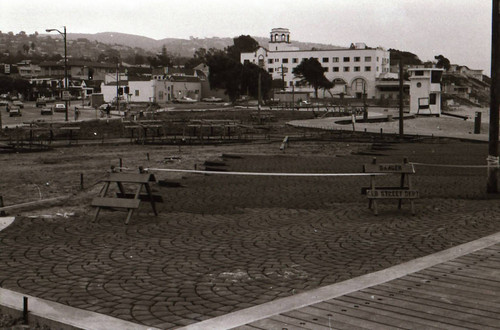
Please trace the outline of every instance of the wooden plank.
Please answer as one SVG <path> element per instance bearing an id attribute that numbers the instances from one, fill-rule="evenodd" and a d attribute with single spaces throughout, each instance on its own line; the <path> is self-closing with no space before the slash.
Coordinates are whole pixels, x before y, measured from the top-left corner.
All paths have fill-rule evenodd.
<path id="1" fill-rule="evenodd" d="M 112 208 L 118 208 L 135 209 L 139 208 L 140 202 L 142 202 L 138 199 L 111 198 L 107 197 L 96 197 L 91 201 L 91 206 L 103 207 Z"/>
<path id="2" fill-rule="evenodd" d="M 438 281 L 430 283 L 424 287 L 417 287 L 415 281 L 410 281 L 406 279 L 394 279 L 391 283 L 402 287 L 406 290 L 421 290 L 425 292 L 433 292 L 440 293 L 447 296 L 458 296 L 464 299 L 472 299 L 480 301 L 488 301 L 488 303 L 498 305 L 498 308 L 500 308 L 500 302 L 499 304 L 500 296 L 493 293 L 485 292 L 480 290 L 476 291 L 458 287 L 455 285 L 448 285 L 444 283 L 439 283 Z"/>
<path id="3" fill-rule="evenodd" d="M 301 326 L 296 326 L 292 324 L 297 320 L 295 320 L 279 315 L 272 318 L 267 318 L 253 322 L 248 325 L 268 330 L 281 330 L 285 328 L 289 330 L 299 330 L 312 329 L 307 327 Z"/>
<path id="4" fill-rule="evenodd" d="M 411 280 L 419 281 L 421 285 L 425 285 L 430 283 L 451 285 L 454 286 L 459 287 L 464 290 L 479 291 L 487 292 L 491 293 L 496 291 L 500 292 L 500 286 L 498 285 L 481 283 L 472 279 L 467 279 L 467 278 L 458 276 L 452 277 L 452 274 L 440 273 L 443 274 L 439 276 L 420 273 L 407 277 Z"/>
<path id="5" fill-rule="evenodd" d="M 412 328 L 443 329 L 445 325 L 448 326 L 448 324 L 441 324 L 410 315 L 407 313 L 396 313 L 379 309 L 375 309 L 368 306 L 364 305 L 364 301 L 353 302 L 344 296 L 313 305 L 326 309 L 331 308 L 342 308 L 349 311 L 349 318 L 361 320 L 365 324 L 370 324 L 369 327 L 372 328 L 372 323 L 382 329 L 407 329 Z M 453 327 L 445 327 L 448 329 L 453 329 Z"/>
<path id="6" fill-rule="evenodd" d="M 349 322 L 341 321 L 341 319 L 345 318 L 345 313 L 339 313 L 335 311 L 323 309 L 316 306 L 316 303 L 315 305 L 304 307 L 299 309 L 299 310 L 282 313 L 285 315 L 308 321 L 312 319 L 312 323 L 318 323 L 329 328 L 349 330 L 353 328 L 353 324 Z M 367 323 L 363 325 L 357 325 L 356 328 L 361 329 L 371 329 L 370 325 L 371 324 Z"/>
<path id="7" fill-rule="evenodd" d="M 428 269 L 421 271 L 415 274 L 415 276 L 422 276 L 423 278 L 427 278 L 427 280 L 445 280 L 445 278 L 449 280 L 456 281 L 462 281 L 466 284 L 470 282 L 495 290 L 496 288 L 500 293 L 500 278 L 496 277 L 492 278 L 479 277 L 476 270 L 467 269 L 451 273 L 449 269 L 438 267 L 433 267 Z"/>
<path id="8" fill-rule="evenodd" d="M 396 317 L 401 317 L 414 323 L 413 317 L 423 325 L 432 326 L 449 329 L 450 325 L 457 327 L 465 327 L 469 329 L 482 329 L 486 326 L 497 324 L 499 320 L 491 319 L 487 319 L 483 316 L 479 316 L 455 311 L 451 309 L 428 304 L 415 302 L 411 296 L 401 299 L 402 297 L 398 296 L 394 297 L 382 297 L 363 291 L 358 291 L 338 299 L 350 303 L 355 303 L 363 306 L 364 309 L 379 314 Z"/>
<path id="9" fill-rule="evenodd" d="M 129 193 L 116 193 L 116 196 L 119 198 L 125 198 L 130 199 L 134 198 L 135 194 Z M 141 194 L 140 193 L 139 198 L 142 202 L 150 202 L 151 200 L 150 196 L 146 194 Z M 151 195 L 153 201 L 161 203 L 164 202 L 163 197 L 160 195 Z"/>
<path id="10" fill-rule="evenodd" d="M 408 292 L 404 291 L 400 294 L 400 290 L 386 286 L 380 285 L 373 287 L 361 290 L 377 299 L 381 298 L 385 300 L 387 298 L 393 298 L 403 300 L 408 300 L 415 303 L 428 306 L 452 310 L 452 311 L 460 313 L 467 317 L 467 314 L 472 314 L 476 316 L 484 317 L 486 321 L 490 319 L 496 324 L 500 323 L 500 316 L 496 310 L 485 310 L 478 308 L 474 302 L 466 302 L 467 306 L 460 305 L 453 301 L 439 299 L 435 296 L 428 295 L 414 291 L 410 291 Z M 463 299 L 459 302 L 463 303 Z"/>
<path id="11" fill-rule="evenodd" d="M 427 287 L 423 288 L 419 287 L 411 288 L 411 290 L 408 290 L 408 285 L 398 283 L 394 280 L 386 284 L 381 285 L 385 288 L 389 288 L 395 290 L 399 293 L 404 293 L 413 295 L 414 293 L 430 296 L 439 301 L 449 301 L 458 306 L 471 306 L 471 303 L 478 308 L 482 310 L 495 310 L 497 313 L 500 309 L 500 304 L 487 301 L 477 297 L 472 299 L 466 295 L 460 294 L 451 290 L 443 289 L 439 287 Z"/>
<path id="12" fill-rule="evenodd" d="M 375 190 L 371 189 L 366 190 L 366 194 L 368 198 L 373 199 L 415 199 L 419 198 L 419 192 L 415 190 L 401 189 L 380 189 L 376 188 Z"/>
<path id="13" fill-rule="evenodd" d="M 383 173 L 404 174 L 402 173 L 410 174 L 414 174 L 415 172 L 413 164 L 397 163 L 381 163 L 379 164 L 364 164 L 363 166 L 364 172 L 369 173 Z"/>
<path id="14" fill-rule="evenodd" d="M 135 183 L 140 183 L 145 184 L 149 182 L 155 182 L 156 180 L 153 174 L 147 173 L 111 173 L 108 178 L 103 180 L 104 181 L 112 182 Z"/>
<path id="15" fill-rule="evenodd" d="M 265 330 L 265 328 L 251 326 L 249 325 L 242 325 L 244 326 L 239 326 L 233 329 L 236 330 Z"/>
<path id="16" fill-rule="evenodd" d="M 379 190 L 395 190 L 393 189 L 402 190 L 409 190 L 409 187 L 393 186 L 377 186 L 376 189 Z M 366 191 L 372 189 L 372 187 L 362 187 L 361 189 L 361 193 L 362 195 L 366 195 Z"/>

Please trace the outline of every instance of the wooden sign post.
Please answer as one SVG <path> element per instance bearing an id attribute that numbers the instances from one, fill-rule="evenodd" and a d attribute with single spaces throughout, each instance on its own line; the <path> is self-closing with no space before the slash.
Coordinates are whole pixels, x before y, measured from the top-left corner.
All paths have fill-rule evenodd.
<path id="1" fill-rule="evenodd" d="M 375 215 L 378 215 L 377 199 L 399 199 L 398 209 L 401 209 L 403 199 L 410 199 L 411 211 L 414 216 L 415 212 L 414 204 L 413 200 L 419 198 L 419 192 L 412 189 L 411 179 L 411 175 L 415 173 L 413 164 L 408 163 L 408 158 L 404 159 L 403 163 L 381 164 L 376 164 L 376 158 L 374 158 L 371 164 L 365 164 L 362 170 L 366 173 L 385 173 L 389 175 L 391 174 L 400 176 L 400 182 L 399 186 L 393 186 L 389 187 L 385 186 L 377 186 L 375 180 L 376 176 L 372 175 L 370 178 L 370 188 L 363 188 L 362 192 L 366 193 L 367 197 L 369 200 L 369 208 L 373 208 Z"/>

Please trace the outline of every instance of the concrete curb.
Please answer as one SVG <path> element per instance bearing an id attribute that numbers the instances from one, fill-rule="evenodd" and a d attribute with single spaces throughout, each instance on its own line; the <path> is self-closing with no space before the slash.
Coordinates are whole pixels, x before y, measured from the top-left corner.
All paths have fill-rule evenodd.
<path id="1" fill-rule="evenodd" d="M 158 328 L 149 327 L 137 324 L 109 316 L 93 312 L 75 308 L 69 306 L 23 294 L 6 289 L 0 288 L 0 297 L 1 305 L 11 309 L 23 311 L 23 297 L 28 297 L 28 307 L 29 315 L 33 315 L 45 319 L 70 326 L 74 328 L 93 330 L 107 330 L 112 329 L 135 330 L 152 330 Z"/>
<path id="2" fill-rule="evenodd" d="M 228 329 L 244 325 L 279 314 L 328 300 L 396 279 L 474 252 L 496 244 L 500 243 L 500 232 L 489 236 L 423 257 L 412 260 L 386 269 L 334 284 L 259 305 L 210 319 L 181 328 L 185 330 L 222 329 Z"/>

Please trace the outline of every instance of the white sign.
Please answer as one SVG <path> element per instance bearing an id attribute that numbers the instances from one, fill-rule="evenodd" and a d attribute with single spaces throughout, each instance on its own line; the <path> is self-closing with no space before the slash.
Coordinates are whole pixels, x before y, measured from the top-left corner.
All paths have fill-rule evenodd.
<path id="1" fill-rule="evenodd" d="M 62 91 L 62 100 L 69 100 L 71 99 L 71 95 L 69 91 Z"/>
<path id="2" fill-rule="evenodd" d="M 10 74 L 10 64 L 5 64 L 4 69 L 5 74 Z"/>

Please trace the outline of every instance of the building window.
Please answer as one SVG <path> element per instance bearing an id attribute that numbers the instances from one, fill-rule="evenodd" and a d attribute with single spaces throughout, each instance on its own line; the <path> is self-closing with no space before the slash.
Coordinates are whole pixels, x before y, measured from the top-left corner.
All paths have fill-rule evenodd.
<path id="1" fill-rule="evenodd" d="M 268 72 L 271 73 L 275 72 L 274 71 L 274 69 L 272 68 L 268 68 Z"/>
<path id="2" fill-rule="evenodd" d="M 360 57 L 354 57 L 354 62 L 360 62 Z"/>
<path id="3" fill-rule="evenodd" d="M 415 76 L 424 76 L 424 71 L 423 70 L 419 70 L 417 71 L 413 71 L 415 72 Z"/>
<path id="4" fill-rule="evenodd" d="M 283 58 L 282 61 L 282 63 L 288 63 L 288 58 Z"/>
<path id="5" fill-rule="evenodd" d="M 339 62 L 339 57 L 333 57 L 332 59 L 332 63 L 333 61 L 334 63 Z"/>
<path id="6" fill-rule="evenodd" d="M 278 63 L 279 61 L 278 57 L 276 60 L 275 58 L 275 62 Z"/>
<path id="7" fill-rule="evenodd" d="M 345 72 L 349 72 L 350 71 L 350 67 L 344 67 L 343 70 Z"/>
<path id="8" fill-rule="evenodd" d="M 244 62 L 244 64 L 248 64 L 251 62 L 247 59 L 245 59 Z"/>
<path id="9" fill-rule="evenodd" d="M 323 57 L 322 60 L 323 63 L 328 63 L 329 62 L 329 58 L 327 57 Z"/>
<path id="10" fill-rule="evenodd" d="M 359 66 L 355 66 L 354 69 L 355 72 L 359 72 L 360 71 L 360 67 Z"/>
<path id="11" fill-rule="evenodd" d="M 159 91 L 159 100 L 163 100 L 164 95 L 163 91 Z"/>
<path id="12" fill-rule="evenodd" d="M 324 69 L 325 71 L 323 72 L 329 72 L 329 67 L 325 67 Z"/>
<path id="13" fill-rule="evenodd" d="M 268 64 L 273 64 L 273 59 L 268 59 Z"/>
<path id="14" fill-rule="evenodd" d="M 140 95 L 139 90 L 135 90 L 135 96 L 139 96 Z"/>
<path id="15" fill-rule="evenodd" d="M 442 75 L 442 71 L 431 71 L 431 83 L 440 83 Z"/>
<path id="16" fill-rule="evenodd" d="M 365 62 L 371 62 L 372 61 L 372 57 L 371 56 L 367 56 L 364 58 Z"/>
<path id="17" fill-rule="evenodd" d="M 298 58 L 293 58 L 292 61 L 292 63 L 298 63 Z"/>
<path id="18" fill-rule="evenodd" d="M 379 57 L 376 58 L 377 62 L 379 62 Z"/>
<path id="19" fill-rule="evenodd" d="M 333 67 L 332 70 L 334 72 L 339 72 L 339 67 Z"/>
<path id="20" fill-rule="evenodd" d="M 291 87 L 294 85 L 293 81 L 290 81 L 289 84 L 290 88 Z"/>
<path id="21" fill-rule="evenodd" d="M 365 72 L 370 72 L 371 70 L 371 66 L 365 66 Z"/>
<path id="22" fill-rule="evenodd" d="M 431 93 L 429 96 L 429 104 L 432 105 L 436 105 L 437 98 L 435 93 Z"/>
<path id="23" fill-rule="evenodd" d="M 419 88 L 422 86 L 421 82 L 417 82 L 416 87 Z"/>
<path id="24" fill-rule="evenodd" d="M 350 62 L 350 57 L 343 57 L 343 62 Z"/>

